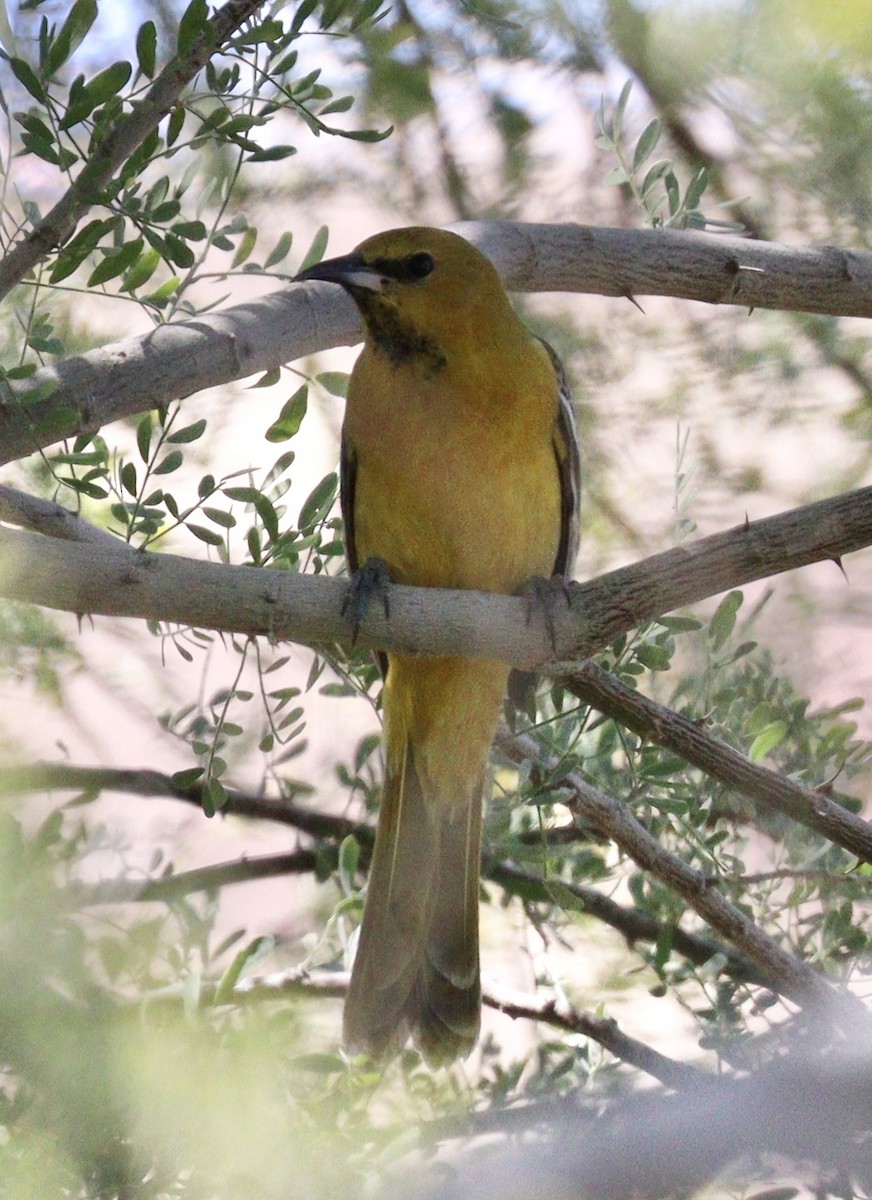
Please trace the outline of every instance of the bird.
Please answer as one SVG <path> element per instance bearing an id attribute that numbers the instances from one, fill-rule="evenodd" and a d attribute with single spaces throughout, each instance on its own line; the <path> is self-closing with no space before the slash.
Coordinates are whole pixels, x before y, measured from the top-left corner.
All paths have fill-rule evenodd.
<path id="1" fill-rule="evenodd" d="M 578 543 L 580 488 L 579 446 L 566 377 L 556 353 L 517 316 L 493 262 L 460 235 L 444 229 L 412 226 L 374 234 L 345 256 L 323 260 L 296 275 L 296 281 L 326 281 L 340 285 L 353 299 L 362 317 L 365 343 L 350 375 L 341 439 L 340 492 L 355 622 L 372 598 L 395 584 L 516 594 L 532 581 L 566 576 L 574 564 Z M 509 683 L 510 666 L 492 659 L 390 653 L 377 655 L 382 672 L 385 775 L 360 930 L 344 1012 L 343 1040 L 346 1050 L 386 1063 L 410 1038 L 430 1067 L 444 1066 L 473 1049 L 480 1031 L 479 905 L 482 810 L 489 755 Z"/>

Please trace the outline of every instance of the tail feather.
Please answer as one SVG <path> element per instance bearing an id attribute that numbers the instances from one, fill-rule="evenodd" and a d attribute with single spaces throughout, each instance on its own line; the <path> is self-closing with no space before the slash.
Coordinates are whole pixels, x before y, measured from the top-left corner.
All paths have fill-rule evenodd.
<path id="1" fill-rule="evenodd" d="M 349 1048 L 385 1060 L 400 1049 L 410 1033 L 431 1066 L 446 1062 L 472 1049 L 478 1034 L 480 1015 L 480 988 L 478 942 L 478 902 L 481 823 L 481 786 L 457 803 L 427 801 L 411 748 L 407 745 L 399 771 L 387 774 L 361 930 L 344 1017 L 344 1041 Z"/>

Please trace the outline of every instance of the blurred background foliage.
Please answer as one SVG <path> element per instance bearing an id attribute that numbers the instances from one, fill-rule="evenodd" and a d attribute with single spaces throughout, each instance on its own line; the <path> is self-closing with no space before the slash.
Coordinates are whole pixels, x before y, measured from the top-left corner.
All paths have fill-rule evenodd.
<path id="1" fill-rule="evenodd" d="M 386 1167 L 496 1127 L 516 1105 L 596 1087 L 603 1098 L 636 1086 L 638 1074 L 581 1033 L 494 1016 L 470 1062 L 432 1077 L 410 1051 L 383 1076 L 338 1054 L 339 1002 L 329 974 L 346 963 L 360 909 L 358 855 L 368 848 L 362 820 L 378 798 L 377 688 L 371 664 L 154 624 L 90 623 L 9 605 L 2 610 L 4 790 L 0 854 L 0 1194 L 12 1196 L 322 1196 L 381 1188 Z M 827 6 L 799 0 L 579 0 L 568 2 L 306 0 L 263 10 L 206 69 L 67 240 L 2 305 L 0 364 L 12 381 L 64 356 L 273 289 L 326 250 L 339 253 L 379 227 L 491 217 L 626 226 L 721 221 L 760 237 L 868 249 L 872 179 L 871 20 L 865 0 Z M 567 776 L 573 770 L 626 802 L 665 847 L 705 872 L 783 946 L 862 993 L 869 973 L 868 875 L 847 852 L 757 806 L 553 688 L 543 688 L 537 713 L 509 720 L 539 737 L 550 769 L 496 751 L 484 920 L 487 977 L 602 1013 L 672 1057 L 729 1073 L 776 1054 L 792 1010 L 726 962 L 730 947 L 714 939 L 703 962 L 676 945 L 676 929 L 710 936 L 672 891 L 573 822 Z M 726 310 L 646 297 L 642 313 L 625 301 L 552 296 L 517 299 L 529 322 L 552 341 L 571 371 L 584 450 L 583 576 L 741 521 L 869 482 L 870 363 L 866 330 L 858 320 Z M 334 465 L 348 355 L 337 354 L 176 403 L 15 464 L 5 480 L 70 508 L 134 544 L 292 570 L 342 570 Z M 623 680 L 700 721 L 741 751 L 860 810 L 868 780 L 868 720 L 858 699 L 870 689 L 870 569 L 858 561 L 847 589 L 833 567 L 814 569 L 621 639 L 600 660 Z M 206 16 L 206 5 L 26 2 L 4 19 L 1 239 L 5 250 L 47 210 L 172 53 L 190 43 Z M 215 813 L 243 797 L 273 804 L 272 823 L 225 816 L 208 824 L 187 798 Z M 302 965 L 313 974 L 249 992 L 239 982 Z M 610 922 L 591 915 L 587 888 L 615 903 Z M 637 915 L 649 920 L 649 937 L 627 933 Z M 50 783 L 32 764 L 53 763 Z"/>

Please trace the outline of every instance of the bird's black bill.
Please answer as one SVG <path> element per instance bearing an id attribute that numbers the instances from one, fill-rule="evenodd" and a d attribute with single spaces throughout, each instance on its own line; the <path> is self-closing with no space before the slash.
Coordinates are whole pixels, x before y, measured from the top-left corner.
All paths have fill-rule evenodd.
<path id="1" fill-rule="evenodd" d="M 333 282 L 344 286 L 353 285 L 363 275 L 372 274 L 372 268 L 365 263 L 362 254 L 355 252 L 347 255 L 321 261 L 296 275 L 293 282 L 320 281 Z"/>

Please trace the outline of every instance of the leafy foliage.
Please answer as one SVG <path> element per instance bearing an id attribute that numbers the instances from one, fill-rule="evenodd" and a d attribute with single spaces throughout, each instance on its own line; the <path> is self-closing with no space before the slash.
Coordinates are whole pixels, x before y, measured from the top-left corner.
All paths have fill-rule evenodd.
<path id="1" fill-rule="evenodd" d="M 567 1003 L 565 1020 L 545 1007 L 516 1045 L 504 1017 L 467 1067 L 433 1077 L 410 1050 L 383 1074 L 337 1053 L 337 977 L 353 951 L 381 775 L 378 733 L 370 726 L 332 746 L 325 771 L 305 759 L 314 727 L 344 730 L 357 698 L 378 709 L 378 670 L 365 653 L 310 652 L 151 620 L 147 626 L 164 663 L 181 667 L 185 690 L 150 706 L 176 757 L 168 773 L 79 769 L 66 746 L 49 777 L 17 759 L 11 734 L 0 825 L 0 1005 L 4 1074 L 0 1087 L 0 1177 L 10 1196 L 341 1195 L 378 1190 L 385 1169 L 415 1149 L 431 1155 L 449 1132 L 510 1129 L 516 1106 L 589 1092 L 604 1100 L 636 1086 L 636 1072 L 595 1038 L 572 1005 L 596 996 L 597 1016 L 623 1016 L 627 994 L 647 1013 L 682 1016 L 685 1057 L 726 1075 L 776 1058 L 796 1029 L 793 1007 L 729 939 L 689 908 L 681 893 L 579 817 L 577 780 L 617 799 L 673 860 L 690 866 L 778 947 L 856 991 L 870 974 L 869 863 L 580 700 L 569 679 L 542 684 L 532 713 L 508 711 L 496 754 L 486 832 L 485 921 L 529 961 L 532 995 Z M 5 401 L 36 413 L 52 385 L 20 391 L 39 369 L 104 339 L 75 310 L 86 299 L 152 330 L 215 310 L 238 288 L 282 282 L 326 253 L 328 226 L 302 236 L 284 213 L 342 188 L 389 203 L 397 221 L 529 212 L 540 194 L 554 220 L 579 181 L 595 217 L 629 200 L 633 221 L 686 229 L 759 229 L 759 213 L 729 196 L 723 161 L 694 153 L 693 116 L 706 103 L 742 137 L 771 221 L 787 208 L 801 231 L 824 222 L 863 241 L 869 128 L 861 89 L 833 54 L 809 67 L 810 102 L 795 104 L 797 77 L 783 58 L 780 91 L 745 34 L 730 40 L 729 7 L 679 25 L 685 58 L 664 84 L 669 47 L 658 6 L 605 2 L 595 18 L 557 6 L 502 3 L 384 7 L 375 0 L 308 0 L 264 10 L 232 35 L 105 185 L 89 194 L 81 220 L 4 300 L 0 355 Z M 208 554 L 223 564 L 316 574 L 341 571 L 343 540 L 334 470 L 312 480 L 305 436 L 347 390 L 345 372 L 308 364 L 266 371 L 236 403 L 276 401 L 259 427 L 260 462 L 219 471 L 212 459 L 226 429 L 221 403 L 168 399 L 132 422 L 73 437 L 18 467 L 20 481 L 135 549 Z M 694 426 L 695 477 L 683 404 L 699 376 L 704 394 L 736 395 L 736 415 L 777 425 L 832 416 L 812 404 L 798 412 L 798 382 L 811 356 L 859 385 L 840 413 L 855 445 L 869 427 L 863 340 L 830 321 L 755 325 L 751 333 L 686 326 L 695 358 L 649 407 L 635 399 L 627 438 L 614 399 L 644 352 L 666 365 L 678 355 L 663 331 L 585 328 L 540 310 L 530 315 L 575 370 L 586 465 L 588 562 L 649 544 L 643 519 L 606 485 L 615 463 L 629 493 L 650 407 L 679 415 L 673 507 L 659 501 L 671 541 L 685 542 L 718 487 L 742 496 L 764 482 L 750 434 L 735 472 L 703 421 Z M 767 599 L 752 606 L 734 590 L 710 610 L 672 615 L 615 642 L 598 660 L 628 692 L 651 696 L 728 747 L 857 815 L 871 755 L 859 699 L 814 708 L 767 644 Z M 116 62 L 105 45 L 98 0 L 76 0 L 58 14 L 23 5 L 35 36 L 7 54 L 1 101 L 11 130 L 4 148 L 0 240 L 4 254 L 40 229 L 50 202 L 90 171 L 112 133 L 144 104 L 168 60 L 193 53 L 211 20 L 205 0 L 139 25 Z M 143 859 L 136 832 L 105 815 L 105 796 L 115 789 L 197 803 L 208 816 L 269 815 L 295 832 L 291 854 L 185 871 L 160 847 Z M 71 698 L 71 672 L 96 674 L 71 630 L 36 609 L 4 608 L 0 628 L 4 665 L 28 688 L 87 725 L 87 703 Z M 611 154 L 567 185 L 540 147 L 542 94 L 582 79 L 602 95 L 606 41 L 635 76 L 612 102 L 588 103 L 578 140 Z M 274 936 L 274 912 L 225 928 L 231 884 L 273 872 L 318 880 L 316 932 Z M 788 113 L 795 155 L 760 133 L 742 91 L 755 84 L 755 103 Z M 808 17 L 794 28 L 785 52 L 793 63 L 832 34 Z M 310 137 L 342 140 L 345 153 L 313 170 Z M 453 95 L 480 137 L 472 166 Z M 716 45 L 733 46 L 735 74 L 716 73 Z M 591 944 L 603 951 L 593 982 L 578 972 Z M 844 474 L 862 477 L 869 450 L 858 448 Z M 764 28 L 773 5 L 740 6 Z M 72 415 L 58 406 L 44 420 L 65 431 Z M 393 127 L 397 135 L 362 160 L 347 151 L 380 143 Z M 712 220 L 711 210 L 730 204 L 736 221 Z M 517 755 L 522 737 L 535 739 L 537 755 Z M 263 216 L 281 198 L 281 223 Z"/>

